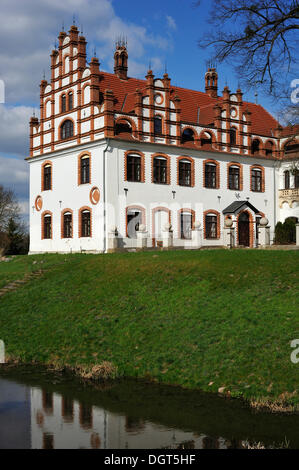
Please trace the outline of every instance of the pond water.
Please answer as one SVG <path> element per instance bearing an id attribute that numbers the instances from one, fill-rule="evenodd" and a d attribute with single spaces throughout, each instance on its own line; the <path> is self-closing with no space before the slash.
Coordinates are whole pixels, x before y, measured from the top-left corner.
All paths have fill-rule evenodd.
<path id="1" fill-rule="evenodd" d="M 92 385 L 66 374 L 50 373 L 44 369 L 37 368 L 0 366 L 0 449 L 19 448 L 49 449 L 58 448 L 133 449 L 160 449 L 243 448 L 258 443 L 266 447 L 280 447 L 299 448 L 299 415 L 286 415 L 255 412 L 251 410 L 241 401 L 193 391 L 188 391 L 175 387 L 164 386 L 129 380 L 98 385 Z"/>

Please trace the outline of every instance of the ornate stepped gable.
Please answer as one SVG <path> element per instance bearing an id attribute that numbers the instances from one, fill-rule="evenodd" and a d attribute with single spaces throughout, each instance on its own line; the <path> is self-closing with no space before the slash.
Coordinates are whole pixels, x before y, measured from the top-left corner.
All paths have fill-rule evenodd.
<path id="1" fill-rule="evenodd" d="M 126 45 L 122 40 L 116 44 L 114 74 L 100 71 L 100 65 L 97 57 L 93 57 L 87 67 L 86 62 L 86 41 L 73 24 L 68 34 L 62 31 L 59 35 L 59 48 L 53 50 L 51 56 L 51 83 L 41 80 L 40 91 L 40 120 L 33 116 L 30 121 L 30 157 L 60 150 L 65 146 L 72 146 L 104 137 L 172 145 L 224 152 L 231 152 L 258 157 L 282 158 L 284 154 L 283 147 L 290 139 L 276 120 L 260 105 L 243 101 L 241 89 L 232 94 L 227 86 L 223 89 L 222 96 L 218 96 L 218 76 L 215 68 L 209 68 L 205 75 L 205 92 L 191 90 L 172 86 L 170 77 L 165 73 L 162 79 L 156 79 L 150 69 L 144 80 L 127 77 L 128 57 Z"/>

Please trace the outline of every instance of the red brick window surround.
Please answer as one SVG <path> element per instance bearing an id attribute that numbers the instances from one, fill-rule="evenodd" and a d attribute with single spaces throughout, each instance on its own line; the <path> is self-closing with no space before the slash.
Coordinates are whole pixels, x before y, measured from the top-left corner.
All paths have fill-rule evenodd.
<path id="1" fill-rule="evenodd" d="M 91 153 L 86 151 L 81 153 L 78 157 L 78 185 L 87 184 L 91 183 Z"/>
<path id="2" fill-rule="evenodd" d="M 219 239 L 220 237 L 220 214 L 218 211 L 212 210 L 208 210 L 203 213 L 204 219 L 204 238 L 213 240 L 214 239 Z"/>
<path id="3" fill-rule="evenodd" d="M 71 209 L 67 208 L 62 211 L 61 216 L 61 238 L 73 238 L 73 212 Z"/>
<path id="4" fill-rule="evenodd" d="M 264 167 L 263 167 L 259 165 L 252 165 L 250 168 L 250 185 L 251 191 L 256 192 L 264 192 L 265 190 L 265 172 Z"/>
<path id="5" fill-rule="evenodd" d="M 185 239 L 191 239 L 192 237 L 192 229 L 194 228 L 195 218 L 195 211 L 191 209 L 185 208 L 183 208 L 178 211 L 178 238 Z"/>
<path id="6" fill-rule="evenodd" d="M 195 181 L 194 160 L 190 157 L 182 156 L 177 159 L 177 184 L 181 186 L 185 186 L 194 187 L 195 183 Z"/>
<path id="7" fill-rule="evenodd" d="M 52 162 L 50 161 L 46 161 L 42 164 L 41 169 L 41 191 L 53 190 L 52 189 L 52 181 L 53 177 L 52 166 Z"/>
<path id="8" fill-rule="evenodd" d="M 145 183 L 145 157 L 143 153 L 139 151 L 132 150 L 125 152 L 124 165 L 124 180 L 132 182 L 140 182 Z"/>
<path id="9" fill-rule="evenodd" d="M 215 161 L 216 160 L 208 159 L 210 160 L 205 160 L 203 163 L 203 168 L 204 186 L 205 188 L 214 189 L 219 189 L 220 185 L 220 173 L 219 162 Z"/>
<path id="10" fill-rule="evenodd" d="M 85 206 L 81 208 L 80 207 L 78 216 L 79 215 L 78 219 L 79 223 L 79 238 L 93 237 L 92 236 L 92 210 L 89 206 Z"/>
<path id="11" fill-rule="evenodd" d="M 44 211 L 41 215 L 41 238 L 42 240 L 47 239 L 52 239 L 52 235 L 53 231 L 52 226 L 53 222 L 52 218 L 53 220 L 52 212 L 50 211 Z"/>
<path id="12" fill-rule="evenodd" d="M 161 153 L 156 153 L 152 155 L 152 182 L 156 184 L 170 184 L 170 158 L 168 155 Z"/>
<path id="13" fill-rule="evenodd" d="M 227 188 L 231 190 L 243 191 L 243 168 L 241 164 L 235 162 L 231 162 L 227 164 Z"/>

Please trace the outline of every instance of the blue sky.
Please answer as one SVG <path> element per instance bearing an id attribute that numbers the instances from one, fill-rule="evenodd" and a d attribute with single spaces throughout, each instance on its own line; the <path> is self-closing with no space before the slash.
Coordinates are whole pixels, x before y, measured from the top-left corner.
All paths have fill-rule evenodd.
<path id="1" fill-rule="evenodd" d="M 1 0 L 0 7 L 1 24 L 0 37 L 1 48 L 0 53 L 0 79 L 4 80 L 6 88 L 6 103 L 0 106 L 0 184 L 14 189 L 20 201 L 25 218 L 28 213 L 28 165 L 24 160 L 28 153 L 28 121 L 35 107 L 38 115 L 39 97 L 39 85 L 44 70 L 48 79 L 50 75 L 50 54 L 63 23 L 68 31 L 75 15 L 77 27 L 83 26 L 83 31 L 89 44 L 89 59 L 95 46 L 103 70 L 112 71 L 115 40 L 120 33 L 128 37 L 129 63 L 129 75 L 144 78 L 150 62 L 155 76 L 162 76 L 165 70 L 165 65 L 174 85 L 200 90 L 204 90 L 204 75 L 206 68 L 206 61 L 210 59 L 212 51 L 198 49 L 197 41 L 202 34 L 209 34 L 210 28 L 207 19 L 211 2 L 204 0 L 200 8 L 194 8 L 194 0 L 153 0 L 149 2 L 133 0 L 38 0 Z M 232 66 L 219 64 L 217 68 L 219 76 L 219 91 L 227 84 L 233 92 L 239 85 Z M 275 108 L 270 98 L 264 96 L 259 91 L 258 102 L 274 113 Z M 244 94 L 244 100 L 251 101 L 255 100 L 254 91 Z"/>

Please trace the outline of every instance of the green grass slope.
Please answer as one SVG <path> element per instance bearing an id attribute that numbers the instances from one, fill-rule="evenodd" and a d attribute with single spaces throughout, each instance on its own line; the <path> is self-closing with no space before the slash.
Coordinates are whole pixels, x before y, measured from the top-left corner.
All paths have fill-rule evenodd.
<path id="1" fill-rule="evenodd" d="M 299 337 L 298 290 L 298 252 L 284 251 L 223 250 L 185 251 L 133 253 L 109 255 L 47 255 L 28 257 L 17 257 L 8 263 L 0 263 L 0 281 L 2 286 L 13 279 L 22 279 L 26 273 L 42 269 L 44 274 L 0 298 L 0 339 L 4 339 L 9 357 L 26 363 L 36 361 L 47 364 L 90 367 L 108 361 L 118 368 L 118 375 L 150 378 L 162 382 L 216 392 L 221 386 L 233 396 L 240 396 L 252 400 L 268 400 L 292 404 L 298 407 L 299 401 L 298 381 L 299 365 L 291 362 L 291 340 Z"/>

